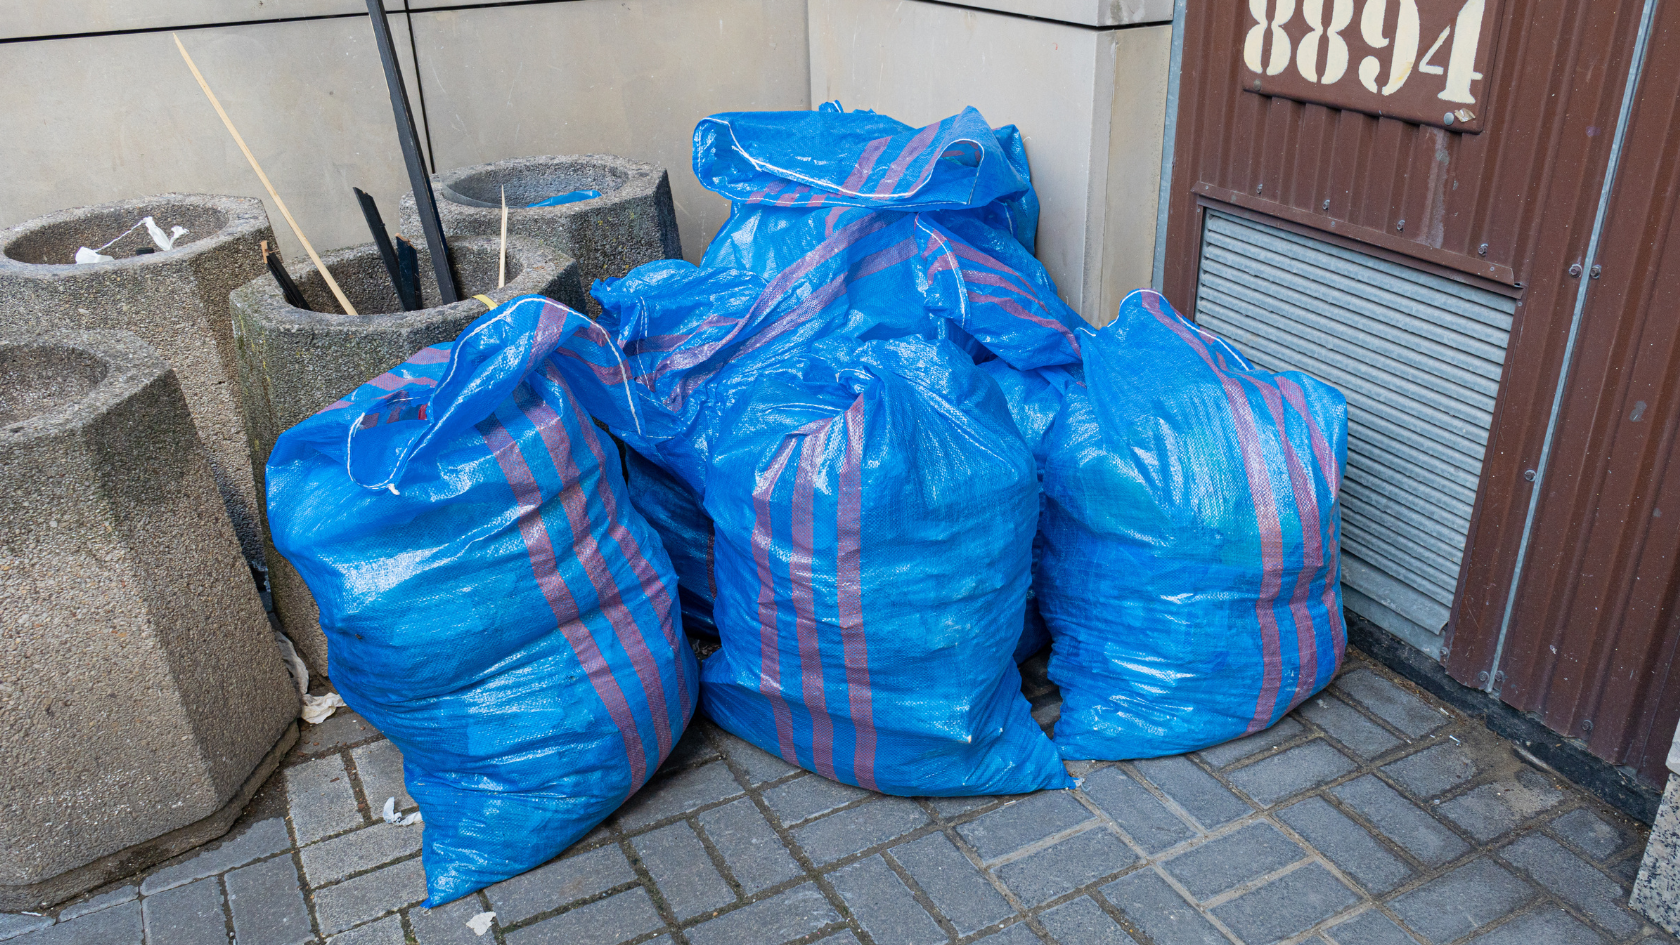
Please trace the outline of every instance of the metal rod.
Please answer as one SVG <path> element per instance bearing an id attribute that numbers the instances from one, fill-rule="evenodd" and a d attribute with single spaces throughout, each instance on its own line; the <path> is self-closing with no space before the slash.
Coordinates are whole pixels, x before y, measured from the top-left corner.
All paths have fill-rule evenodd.
<path id="1" fill-rule="evenodd" d="M 281 289 L 283 297 L 288 305 L 298 309 L 311 310 L 305 298 L 282 264 L 277 254 L 270 252 L 267 241 L 263 240 L 261 245 L 265 266 Z"/>
<path id="2" fill-rule="evenodd" d="M 416 202 L 416 207 L 436 277 L 441 304 L 451 304 L 460 300 L 451 269 L 449 255 L 428 173 L 419 146 L 419 139 L 394 47 L 386 15 L 381 0 L 366 0 L 377 41 L 396 122 L 398 136 Z"/>
<path id="3" fill-rule="evenodd" d="M 374 199 L 359 188 L 353 187 L 373 240 L 390 277 L 401 308 L 406 311 L 413 311 L 420 307 L 417 301 L 410 298 L 403 283 L 395 250 Z"/>
<path id="4" fill-rule="evenodd" d="M 400 284 L 399 295 L 414 300 L 416 309 L 424 307 L 418 271 L 417 251 L 406 238 L 399 234 L 396 239 L 396 251 L 399 264 Z"/>

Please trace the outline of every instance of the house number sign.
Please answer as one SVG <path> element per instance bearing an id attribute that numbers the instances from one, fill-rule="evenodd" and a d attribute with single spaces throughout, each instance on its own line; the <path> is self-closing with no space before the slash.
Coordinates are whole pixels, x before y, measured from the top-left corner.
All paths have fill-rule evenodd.
<path id="1" fill-rule="evenodd" d="M 1485 75 L 1491 72 L 1492 44 L 1501 0 L 1246 0 L 1248 20 L 1240 51 L 1246 90 L 1474 133 L 1484 129 Z"/>

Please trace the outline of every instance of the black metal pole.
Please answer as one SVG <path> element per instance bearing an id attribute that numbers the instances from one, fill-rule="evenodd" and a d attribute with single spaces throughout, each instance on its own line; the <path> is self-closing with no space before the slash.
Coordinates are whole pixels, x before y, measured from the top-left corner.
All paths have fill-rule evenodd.
<path id="1" fill-rule="evenodd" d="M 419 141 L 384 9 L 381 0 L 366 0 L 375 32 L 397 126 L 398 135 L 416 202 L 416 206 L 436 277 L 441 304 L 450 304 L 460 300 L 451 269 L 448 250 L 430 181 L 419 146 Z"/>
<path id="2" fill-rule="evenodd" d="M 403 281 L 396 252 L 373 198 L 360 189 L 352 187 L 360 204 L 371 235 L 390 277 L 402 310 L 410 311 L 422 308 L 418 301 L 409 297 L 406 285 Z"/>

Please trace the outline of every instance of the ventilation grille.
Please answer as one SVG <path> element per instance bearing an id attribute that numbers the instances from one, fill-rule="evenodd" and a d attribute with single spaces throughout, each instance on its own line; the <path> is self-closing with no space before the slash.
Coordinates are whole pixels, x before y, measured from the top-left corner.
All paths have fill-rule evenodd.
<path id="1" fill-rule="evenodd" d="M 1436 656 L 1456 588 L 1515 306 L 1513 299 L 1249 220 L 1210 210 L 1206 217 L 1195 314 L 1197 322 L 1229 340 L 1267 371 L 1299 370 L 1335 386 L 1347 396 L 1349 423 L 1347 472 L 1341 499 L 1345 606 Z"/>

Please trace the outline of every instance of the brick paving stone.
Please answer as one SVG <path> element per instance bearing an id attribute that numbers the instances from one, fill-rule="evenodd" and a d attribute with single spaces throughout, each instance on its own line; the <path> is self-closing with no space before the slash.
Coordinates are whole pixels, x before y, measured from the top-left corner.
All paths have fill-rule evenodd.
<path id="1" fill-rule="evenodd" d="M 679 920 L 686 920 L 705 912 L 718 909 L 735 901 L 735 894 L 725 879 L 719 875 L 699 837 L 688 823 L 680 821 L 634 838 L 632 845 L 669 907 Z"/>
<path id="2" fill-rule="evenodd" d="M 1578 920 L 1554 906 L 1549 906 L 1519 917 L 1486 933 L 1469 940 L 1468 945 L 1607 945 L 1608 940 Z"/>
<path id="3" fill-rule="evenodd" d="M 1060 945 L 1136 945 L 1136 941 L 1089 897 L 1081 897 L 1040 914 L 1040 920 L 1053 939 Z"/>
<path id="4" fill-rule="evenodd" d="M 967 935 L 1003 920 L 1013 913 L 1013 909 L 963 853 L 944 834 L 936 833 L 889 849 L 890 854 L 908 873 L 939 910 L 956 928 L 960 935 Z"/>
<path id="5" fill-rule="evenodd" d="M 637 880 L 636 874 L 621 849 L 614 844 L 571 855 L 520 875 L 487 887 L 485 891 L 492 908 L 504 924 L 517 923 L 539 913 L 558 908 Z"/>
<path id="6" fill-rule="evenodd" d="M 1020 922 L 977 940 L 973 945 L 1044 945 L 1044 940 L 1025 922 Z"/>
<path id="7" fill-rule="evenodd" d="M 401 751 L 388 740 L 382 740 L 353 749 L 351 755 L 369 807 L 376 811 L 381 810 L 387 798 L 396 798 L 398 810 L 410 810 L 418 807 L 406 790 Z"/>
<path id="8" fill-rule="evenodd" d="M 810 774 L 776 786 L 765 791 L 762 797 L 783 825 L 790 827 L 871 795 L 869 790 L 832 781 L 814 774 Z"/>
<path id="9" fill-rule="evenodd" d="M 149 895 L 230 869 L 285 850 L 292 844 L 283 818 L 272 818 L 255 823 L 239 836 L 223 842 L 213 849 L 201 851 L 190 859 L 162 869 L 147 877 L 141 885 L 142 895 Z"/>
<path id="10" fill-rule="evenodd" d="M 379 736 L 378 730 L 349 708 L 339 708 L 332 717 L 319 724 L 304 724 L 295 751 L 305 755 L 316 755 L 340 749 L 346 746 L 368 741 Z"/>
<path id="11" fill-rule="evenodd" d="M 1341 870 L 1370 892 L 1380 895 L 1397 887 L 1412 875 L 1412 868 L 1376 840 L 1361 826 L 1343 814 L 1321 797 L 1311 797 L 1280 812 L 1278 817 Z"/>
<path id="12" fill-rule="evenodd" d="M 1366 759 L 1374 758 L 1400 745 L 1402 741 L 1341 700 L 1327 693 L 1322 693 L 1310 699 L 1299 708 L 1300 714 L 1316 725 L 1359 757 Z"/>
<path id="13" fill-rule="evenodd" d="M 1329 782 L 1355 769 L 1358 765 L 1323 739 L 1315 739 L 1228 773 L 1229 780 L 1256 801 L 1268 807 L 1300 792 Z"/>
<path id="14" fill-rule="evenodd" d="M 822 865 L 896 839 L 924 825 L 929 816 L 915 803 L 902 798 L 884 797 L 863 805 L 838 812 L 808 823 L 793 831 L 794 839 L 814 863 Z"/>
<path id="15" fill-rule="evenodd" d="M 13 939 L 25 933 L 45 928 L 54 924 L 54 919 L 49 916 L 36 916 L 8 913 L 0 913 L 0 942 Z"/>
<path id="16" fill-rule="evenodd" d="M 751 799 L 741 799 L 700 814 L 697 818 L 705 834 L 722 855 L 727 869 L 747 896 L 799 875 L 800 869 L 778 836 Z"/>
<path id="17" fill-rule="evenodd" d="M 58 915 L 59 921 L 66 921 L 138 898 L 140 888 L 135 884 L 130 884 L 94 897 L 61 910 Z M 0 920 L 0 939 L 5 939 L 4 922 Z"/>
<path id="18" fill-rule="evenodd" d="M 662 769 L 672 770 L 689 767 L 698 763 L 720 757 L 720 753 L 707 738 L 705 723 L 697 719 L 695 723 L 691 723 L 662 765 Z"/>
<path id="19" fill-rule="evenodd" d="M 1436 811 L 1484 844 L 1547 811 L 1561 801 L 1564 795 L 1537 772 L 1525 769 L 1519 771 L 1515 782 L 1505 781 L 1480 785 L 1460 796 L 1439 804 Z"/>
<path id="20" fill-rule="evenodd" d="M 1502 850 L 1501 855 L 1555 895 L 1576 907 L 1588 918 L 1619 938 L 1625 938 L 1643 926 L 1643 921 L 1623 907 L 1624 893 L 1620 886 L 1556 841 L 1541 834 L 1532 834 L 1518 840 Z"/>
<path id="21" fill-rule="evenodd" d="M 754 786 L 776 780 L 799 771 L 797 767 L 789 764 L 780 758 L 770 754 L 733 735 L 719 731 L 713 736 L 725 755 L 745 772 L 747 784 Z"/>
<path id="22" fill-rule="evenodd" d="M 1436 945 L 1454 940 L 1491 924 L 1521 907 L 1533 897 L 1535 890 L 1523 880 L 1486 858 L 1478 858 L 1392 900 L 1390 906 L 1406 925 Z"/>
<path id="23" fill-rule="evenodd" d="M 1416 940 L 1397 925 L 1391 918 L 1379 911 L 1372 909 L 1327 929 L 1328 939 L 1339 945 L 1416 945 Z"/>
<path id="24" fill-rule="evenodd" d="M 1422 862 L 1431 866 L 1440 866 L 1458 857 L 1469 849 L 1468 845 L 1427 813 L 1372 775 L 1367 775 L 1331 789 L 1331 793 L 1345 804 L 1374 825 L 1382 834 Z"/>
<path id="25" fill-rule="evenodd" d="M 300 945 L 314 940 L 314 931 L 294 863 L 289 857 L 277 857 L 229 872 L 225 878 L 228 900 L 238 945 Z"/>
<path id="26" fill-rule="evenodd" d="M 314 891 L 314 900 L 317 918 L 323 933 L 332 934 L 362 923 L 397 909 L 420 902 L 426 895 L 425 875 L 420 861 L 417 857 Z"/>
<path id="27" fill-rule="evenodd" d="M 320 887 L 340 880 L 350 875 L 418 852 L 421 847 L 422 828 L 418 825 L 403 827 L 379 821 L 368 827 L 300 848 L 299 854 L 306 879 L 311 887 Z"/>
<path id="28" fill-rule="evenodd" d="M 813 945 L 859 945 L 859 941 L 856 936 L 851 930 L 847 929 L 835 934 L 819 940 Z"/>
<path id="29" fill-rule="evenodd" d="M 988 813 L 958 827 L 957 831 L 975 850 L 983 860 L 988 862 L 1052 835 L 1094 819 L 1094 815 L 1068 791 L 1047 791 L 1025 797 L 1003 808 Z"/>
<path id="30" fill-rule="evenodd" d="M 359 808 L 350 777 L 340 756 L 332 755 L 286 769 L 285 774 L 289 813 L 298 844 L 304 845 L 364 824 L 365 820 Z"/>
<path id="31" fill-rule="evenodd" d="M 896 945 L 934 945 L 947 941 L 947 935 L 915 898 L 913 893 L 881 856 L 873 856 L 828 875 L 829 880 L 865 932 L 878 943 L 892 943 Z"/>
<path id="32" fill-rule="evenodd" d="M 1589 808 L 1578 808 L 1554 819 L 1549 826 L 1555 834 L 1572 843 L 1594 857 L 1604 860 L 1618 852 L 1628 843 L 1629 837 L 1621 828 L 1605 820 Z"/>
<path id="33" fill-rule="evenodd" d="M 638 887 L 577 908 L 518 930 L 503 933 L 507 945 L 616 945 L 661 929 L 666 926 L 645 889 Z"/>
<path id="34" fill-rule="evenodd" d="M 1117 768 L 1103 768 L 1084 778 L 1079 790 L 1119 825 L 1132 840 L 1150 854 L 1157 853 L 1194 837 L 1198 834 L 1144 787 Z"/>
<path id="35" fill-rule="evenodd" d="M 1160 876 L 1152 870 L 1142 869 L 1101 887 L 1100 892 L 1105 899 L 1125 914 L 1129 921 L 1158 945 L 1229 945 L 1229 940 Z"/>
<path id="36" fill-rule="evenodd" d="M 489 932 L 481 938 L 465 924 L 484 910 L 476 896 L 468 896 L 432 909 L 417 907 L 408 911 L 407 917 L 418 945 L 492 945 L 494 938 Z"/>
<path id="37" fill-rule="evenodd" d="M 1199 756 L 1212 766 L 1222 768 L 1257 753 L 1274 748 L 1302 734 L 1304 726 L 1292 716 L 1285 716 L 1268 729 L 1200 751 Z"/>
<path id="38" fill-rule="evenodd" d="M 1103 827 L 1097 827 L 998 868 L 995 873 L 1008 889 L 1029 906 L 1039 905 L 1086 884 L 1120 872 L 1137 861 L 1137 857 L 1123 841 Z"/>
<path id="39" fill-rule="evenodd" d="M 740 795 L 744 791 L 725 765 L 720 760 L 647 784 L 618 811 L 615 821 L 622 830 L 633 831 L 691 812 L 698 807 Z"/>
<path id="40" fill-rule="evenodd" d="M 229 945 L 221 886 L 216 878 L 206 878 L 147 897 L 143 902 L 145 936 L 149 945 Z"/>
<path id="41" fill-rule="evenodd" d="M 401 916 L 393 915 L 333 936 L 328 941 L 328 945 L 406 945 L 407 940 L 403 929 Z"/>
<path id="42" fill-rule="evenodd" d="M 1307 853 L 1269 823 L 1259 822 L 1198 846 L 1163 864 L 1165 869 L 1185 887 L 1194 898 L 1205 901 L 1218 894 L 1302 859 Z"/>
<path id="43" fill-rule="evenodd" d="M 1311 863 L 1213 909 L 1213 913 L 1248 945 L 1269 945 L 1297 935 L 1358 903 L 1360 896 L 1344 885 L 1318 863 Z"/>
<path id="44" fill-rule="evenodd" d="M 1399 730 L 1414 738 L 1422 737 L 1451 721 L 1449 716 L 1370 669 L 1360 668 L 1342 675 L 1335 683 L 1336 688 Z"/>
<path id="45" fill-rule="evenodd" d="M 1213 777 L 1182 755 L 1135 762 L 1135 767 L 1140 773 L 1192 816 L 1203 827 L 1212 828 L 1252 813 L 1252 808 Z"/>
<path id="46" fill-rule="evenodd" d="M 686 936 L 691 945 L 779 945 L 815 932 L 826 926 L 840 921 L 841 917 L 815 885 L 807 883 L 766 899 L 751 903 L 739 909 L 687 929 Z M 523 945 L 509 936 L 508 945 Z"/>
<path id="47" fill-rule="evenodd" d="M 7 945 L 141 945 L 143 936 L 142 925 L 142 904 L 136 900 L 86 915 L 71 921 L 57 924 L 10 939 Z"/>
<path id="48" fill-rule="evenodd" d="M 1380 769 L 1403 788 L 1415 796 L 1425 799 L 1434 797 L 1473 779 L 1477 772 L 1475 761 L 1462 746 L 1445 741 L 1422 751 L 1384 766 Z"/>

